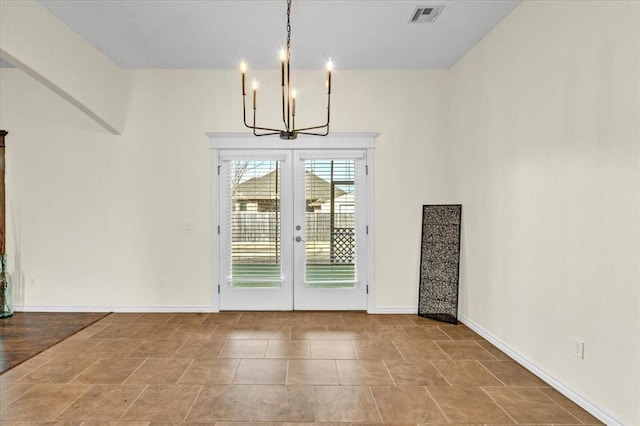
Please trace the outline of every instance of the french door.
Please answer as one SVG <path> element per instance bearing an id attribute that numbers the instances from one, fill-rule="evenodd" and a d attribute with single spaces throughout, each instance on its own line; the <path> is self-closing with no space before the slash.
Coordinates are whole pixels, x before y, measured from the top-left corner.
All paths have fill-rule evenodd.
<path id="1" fill-rule="evenodd" d="M 239 150 L 221 150 L 219 154 L 219 216 L 220 220 L 219 255 L 220 310 L 363 310 L 367 308 L 367 295 L 366 150 L 282 150 L 272 149 L 255 151 Z"/>

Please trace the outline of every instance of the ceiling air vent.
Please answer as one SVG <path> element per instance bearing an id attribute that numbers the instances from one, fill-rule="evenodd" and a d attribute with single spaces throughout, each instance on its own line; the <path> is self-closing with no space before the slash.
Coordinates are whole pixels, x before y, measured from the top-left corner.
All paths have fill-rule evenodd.
<path id="1" fill-rule="evenodd" d="M 445 6 L 443 5 L 434 5 L 432 6 L 417 6 L 410 19 L 409 23 L 433 23 L 438 17 L 441 13 Z"/>

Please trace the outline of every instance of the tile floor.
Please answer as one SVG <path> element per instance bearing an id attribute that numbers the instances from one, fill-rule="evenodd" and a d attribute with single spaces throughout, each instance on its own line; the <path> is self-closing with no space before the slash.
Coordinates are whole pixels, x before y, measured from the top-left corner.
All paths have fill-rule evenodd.
<path id="1" fill-rule="evenodd" d="M 350 312 L 313 312 L 235 313 L 209 314 L 113 314 L 0 376 L 0 419 L 5 425 L 50 422 L 65 424 L 239 423 L 342 423 L 445 424 L 500 424 L 559 425 L 600 424 L 597 420 L 503 354 L 464 325 L 452 326 L 411 315 L 372 315 Z"/>

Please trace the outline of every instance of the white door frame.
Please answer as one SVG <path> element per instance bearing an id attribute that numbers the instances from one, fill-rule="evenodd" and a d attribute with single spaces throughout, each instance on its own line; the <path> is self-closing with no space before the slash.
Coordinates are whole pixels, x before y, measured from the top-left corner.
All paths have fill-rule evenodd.
<path id="1" fill-rule="evenodd" d="M 211 181 L 212 253 L 212 295 L 211 306 L 213 312 L 218 312 L 220 308 L 220 300 L 219 289 L 225 278 L 220 276 L 220 254 L 222 249 L 220 235 L 221 217 L 218 203 L 220 183 L 219 168 L 221 150 L 267 150 L 271 149 L 286 150 L 364 150 L 366 154 L 367 171 L 366 176 L 367 195 L 366 200 L 366 211 L 367 241 L 366 248 L 367 304 L 367 310 L 371 313 L 375 308 L 375 286 L 374 263 L 375 256 L 374 171 L 374 143 L 377 133 L 333 133 L 325 137 L 301 136 L 296 140 L 282 140 L 276 135 L 259 138 L 247 133 L 207 133 L 210 140 L 211 162 Z"/>

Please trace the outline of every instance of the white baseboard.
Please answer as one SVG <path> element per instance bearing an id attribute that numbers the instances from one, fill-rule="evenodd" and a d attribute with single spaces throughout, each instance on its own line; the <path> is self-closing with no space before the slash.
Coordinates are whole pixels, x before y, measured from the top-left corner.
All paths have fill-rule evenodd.
<path id="1" fill-rule="evenodd" d="M 129 313 L 212 313 L 219 311 L 209 306 L 121 306 L 14 306 L 14 312 L 106 312 Z"/>
<path id="2" fill-rule="evenodd" d="M 49 306 L 45 306 L 23 305 L 24 306 L 14 306 L 14 311 L 19 312 L 107 312 L 130 313 L 170 313 L 174 312 L 187 313 L 212 313 L 220 311 L 210 306 Z M 375 307 L 366 311 L 371 314 L 417 314 L 417 307 Z"/>
<path id="3" fill-rule="evenodd" d="M 370 314 L 417 314 L 418 310 L 417 306 L 415 307 L 375 307 L 366 311 Z"/>
<path id="4" fill-rule="evenodd" d="M 573 389 L 555 378 L 549 374 L 536 364 L 523 356 L 497 337 L 480 326 L 469 318 L 462 314 L 458 314 L 458 319 L 463 323 L 531 372 L 547 383 L 556 390 L 607 425 L 623 425 L 623 422 L 619 420 L 613 415 L 602 410 L 596 404 Z"/>

